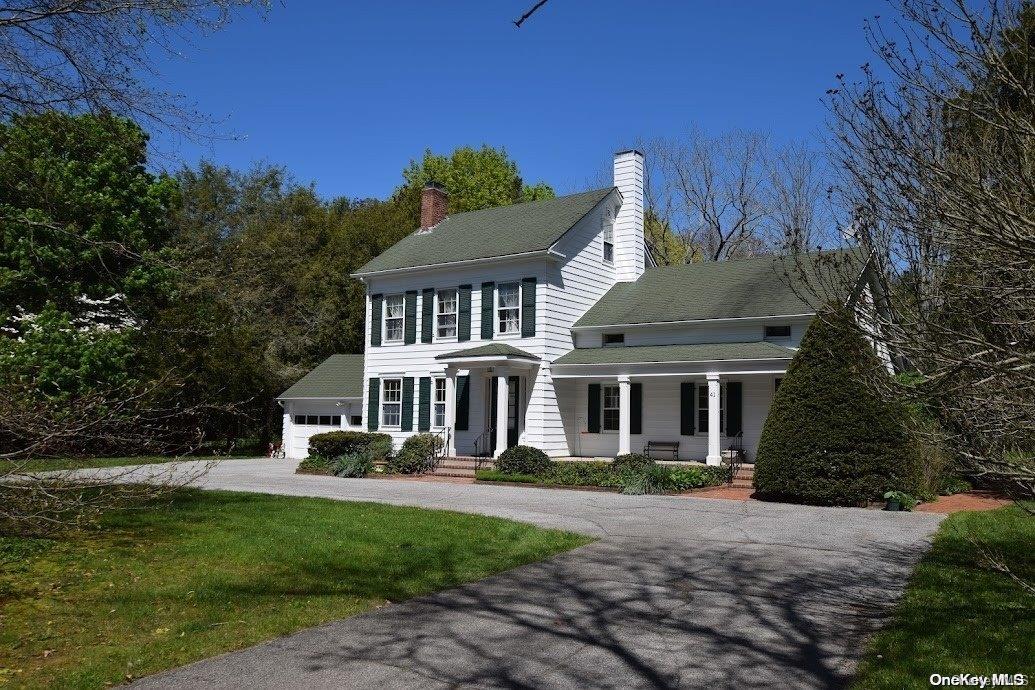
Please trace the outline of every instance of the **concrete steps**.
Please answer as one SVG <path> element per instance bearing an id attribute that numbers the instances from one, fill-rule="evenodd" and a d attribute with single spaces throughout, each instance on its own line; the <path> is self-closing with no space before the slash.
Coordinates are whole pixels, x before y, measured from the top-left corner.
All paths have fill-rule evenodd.
<path id="1" fill-rule="evenodd" d="M 753 488 L 754 464 L 744 464 L 739 466 L 732 480 L 731 486 L 738 488 Z"/>
<path id="2" fill-rule="evenodd" d="M 458 477 L 474 478 L 476 469 L 491 469 L 493 465 L 491 458 L 478 458 L 467 456 L 444 457 L 433 471 L 429 473 L 431 476 Z"/>

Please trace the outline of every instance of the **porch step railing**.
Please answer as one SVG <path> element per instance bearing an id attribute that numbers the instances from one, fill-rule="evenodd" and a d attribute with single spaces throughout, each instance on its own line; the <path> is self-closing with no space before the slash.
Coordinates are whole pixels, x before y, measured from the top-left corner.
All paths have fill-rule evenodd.
<path id="1" fill-rule="evenodd" d="M 431 459 L 430 466 L 425 469 L 425 472 L 433 472 L 449 454 L 449 448 L 452 430 L 448 427 L 444 427 L 434 433 L 442 443 L 436 442 L 436 448 Z"/>
<path id="2" fill-rule="evenodd" d="M 474 445 L 474 457 L 481 458 L 487 458 L 492 456 L 492 440 L 495 435 L 495 428 L 490 427 L 476 438 Z"/>
<path id="3" fill-rule="evenodd" d="M 738 432 L 732 439 L 723 458 L 723 464 L 728 465 L 730 469 L 728 483 L 732 485 L 745 459 L 745 453 L 743 447 L 743 432 Z"/>

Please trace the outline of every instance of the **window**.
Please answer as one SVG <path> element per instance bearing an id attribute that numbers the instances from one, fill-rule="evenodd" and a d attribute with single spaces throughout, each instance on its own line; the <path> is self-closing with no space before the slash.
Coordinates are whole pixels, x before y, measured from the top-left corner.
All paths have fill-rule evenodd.
<path id="1" fill-rule="evenodd" d="M 606 332 L 603 336 L 603 346 L 609 346 L 624 345 L 624 333 L 613 333 L 607 334 Z"/>
<path id="2" fill-rule="evenodd" d="M 602 421 L 602 431 L 619 431 L 620 409 L 620 397 L 619 386 L 615 385 L 606 385 L 602 387 L 602 404 L 603 408 Z"/>
<path id="3" fill-rule="evenodd" d="M 434 393 L 434 418 L 433 425 L 436 427 L 444 427 L 446 424 L 446 380 L 443 378 L 434 379 L 435 388 Z"/>
<path id="4" fill-rule="evenodd" d="M 401 424 L 401 379 L 383 379 L 382 384 L 382 425 L 388 427 L 399 427 Z"/>
<path id="5" fill-rule="evenodd" d="M 341 426 L 341 415 L 294 415 L 294 423 L 298 425 Z"/>
<path id="6" fill-rule="evenodd" d="M 350 415 L 350 426 L 362 426 L 362 415 Z"/>
<path id="7" fill-rule="evenodd" d="M 775 381 L 774 388 L 774 392 L 779 389 L 782 379 L 783 378 L 776 378 Z"/>
<path id="8" fill-rule="evenodd" d="M 603 222 L 603 261 L 608 264 L 613 264 L 614 252 L 613 223 L 611 211 L 609 209 Z"/>
<path id="9" fill-rule="evenodd" d="M 404 298 L 401 294 L 385 297 L 385 325 L 384 340 L 387 342 L 399 342 L 403 340 L 404 326 Z"/>
<path id="10" fill-rule="evenodd" d="M 520 287 L 518 283 L 499 284 L 497 293 L 498 321 L 497 333 L 502 334 L 511 334 L 520 332 Z"/>
<path id="11" fill-rule="evenodd" d="M 709 429 L 708 416 L 708 407 L 709 403 L 708 392 L 708 385 L 704 384 L 698 386 L 697 433 L 707 433 Z M 720 385 L 720 430 L 725 430 L 725 405 L 726 391 L 724 385 Z"/>
<path id="12" fill-rule="evenodd" d="M 764 337 L 766 339 L 786 339 L 791 337 L 791 327 L 788 325 L 780 325 L 776 326 L 765 326 Z"/>
<path id="13" fill-rule="evenodd" d="M 457 335 L 457 291 L 454 289 L 450 290 L 442 290 L 437 293 L 437 338 L 455 338 Z"/>

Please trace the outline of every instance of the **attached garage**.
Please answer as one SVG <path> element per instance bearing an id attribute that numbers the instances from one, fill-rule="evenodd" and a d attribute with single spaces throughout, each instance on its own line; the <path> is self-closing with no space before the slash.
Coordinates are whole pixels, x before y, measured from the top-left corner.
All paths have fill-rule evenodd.
<path id="1" fill-rule="evenodd" d="M 307 458 L 309 439 L 312 435 L 335 430 L 363 430 L 362 407 L 363 355 L 332 355 L 278 397 L 278 401 L 284 409 L 282 437 L 287 457 L 297 459 Z"/>

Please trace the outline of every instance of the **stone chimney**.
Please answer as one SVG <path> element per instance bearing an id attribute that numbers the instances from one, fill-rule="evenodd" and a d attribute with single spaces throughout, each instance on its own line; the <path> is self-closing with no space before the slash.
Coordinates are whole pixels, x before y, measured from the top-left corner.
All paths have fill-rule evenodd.
<path id="1" fill-rule="evenodd" d="M 448 195 L 444 187 L 439 183 L 431 181 L 423 188 L 421 196 L 421 231 L 426 231 L 445 219 L 447 215 L 447 207 Z"/>
<path id="2" fill-rule="evenodd" d="M 622 194 L 622 203 L 614 222 L 615 262 L 616 277 L 619 282 L 636 281 L 645 270 L 644 209 L 644 156 L 642 152 L 632 149 L 614 153 L 614 163 L 613 182 Z"/>

